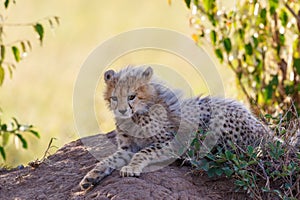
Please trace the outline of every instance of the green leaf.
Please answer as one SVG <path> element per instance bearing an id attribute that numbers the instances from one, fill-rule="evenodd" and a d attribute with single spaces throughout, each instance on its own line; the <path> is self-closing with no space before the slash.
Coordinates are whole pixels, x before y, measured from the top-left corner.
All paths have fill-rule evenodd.
<path id="1" fill-rule="evenodd" d="M 216 159 L 215 156 L 209 153 L 209 154 L 206 155 L 207 158 L 211 160 L 215 160 Z"/>
<path id="2" fill-rule="evenodd" d="M 1 64 L 4 60 L 5 58 L 5 46 L 3 45 L 2 44 L 0 48 L 1 54 L 1 62 L 0 60 Z"/>
<path id="3" fill-rule="evenodd" d="M 11 134 L 7 132 L 4 132 L 2 136 L 2 145 L 3 147 L 6 146 L 9 140 L 9 137 Z"/>
<path id="4" fill-rule="evenodd" d="M 199 166 L 199 163 L 197 161 L 193 160 L 190 161 L 190 162 L 192 166 L 197 167 Z"/>
<path id="5" fill-rule="evenodd" d="M 3 82 L 4 82 L 5 72 L 2 66 L 0 66 L 0 86 L 2 86 Z"/>
<path id="6" fill-rule="evenodd" d="M 272 79 L 269 84 L 273 86 L 276 86 L 277 87 L 279 82 L 278 79 L 278 75 L 274 75 Z"/>
<path id="7" fill-rule="evenodd" d="M 207 162 L 203 163 L 205 164 L 202 163 L 201 167 L 204 171 L 208 171 L 209 169 L 209 163 Z"/>
<path id="8" fill-rule="evenodd" d="M 213 29 L 213 31 L 211 31 L 210 36 L 211 40 L 214 45 L 216 44 L 217 36 L 216 37 L 216 33 Z"/>
<path id="9" fill-rule="evenodd" d="M 225 151 L 226 158 L 227 160 L 231 160 L 233 158 L 233 154 L 228 150 Z"/>
<path id="10" fill-rule="evenodd" d="M 21 58 L 20 56 L 20 52 L 18 48 L 15 46 L 13 46 L 12 49 L 13 54 L 16 61 L 16 62 L 20 62 Z"/>
<path id="11" fill-rule="evenodd" d="M 264 117 L 268 119 L 272 119 L 274 117 L 270 114 L 266 114 Z"/>
<path id="12" fill-rule="evenodd" d="M 231 53 L 230 52 L 232 48 L 231 41 L 229 38 L 226 38 L 223 40 L 223 44 L 225 49 L 227 53 Z"/>
<path id="13" fill-rule="evenodd" d="M 6 132 L 7 130 L 7 125 L 6 124 L 2 124 L 0 127 L 1 128 L 0 131 Z"/>
<path id="14" fill-rule="evenodd" d="M 40 136 L 38 132 L 33 130 L 29 130 L 29 132 L 30 132 L 36 136 L 38 138 L 40 138 Z"/>
<path id="15" fill-rule="evenodd" d="M 10 1 L 11 0 L 5 0 L 4 5 L 6 9 L 8 8 Z"/>
<path id="16" fill-rule="evenodd" d="M 273 15 L 275 14 L 276 10 L 277 9 L 273 6 L 271 6 L 270 9 L 270 14 Z"/>
<path id="17" fill-rule="evenodd" d="M 34 25 L 34 29 L 36 32 L 37 34 L 38 32 L 40 42 L 42 46 L 42 44 L 44 36 L 44 30 L 43 26 L 39 23 L 38 23 Z"/>
<path id="18" fill-rule="evenodd" d="M 259 162 L 256 160 L 250 160 L 248 163 L 248 165 L 255 165 Z M 257 155 L 258 154 L 254 154 L 253 156 L 252 154 L 252 157 L 256 157 Z"/>
<path id="19" fill-rule="evenodd" d="M 207 14 L 207 16 L 209 20 L 215 28 L 216 24 L 217 26 L 217 20 L 216 22 L 215 15 L 213 14 Z"/>
<path id="20" fill-rule="evenodd" d="M 252 35 L 253 44 L 254 42 L 254 47 L 257 48 L 259 42 L 257 38 L 253 36 Z"/>
<path id="21" fill-rule="evenodd" d="M 6 160 L 6 154 L 4 149 L 1 145 L 0 148 L 0 153 L 3 159 Z"/>
<path id="22" fill-rule="evenodd" d="M 29 148 L 28 147 L 27 141 L 26 141 L 22 135 L 18 134 L 15 135 L 19 138 L 22 143 L 22 147 L 25 149 Z"/>
<path id="23" fill-rule="evenodd" d="M 223 170 L 218 168 L 215 170 L 216 175 L 221 176 L 223 174 Z"/>
<path id="24" fill-rule="evenodd" d="M 241 79 L 243 75 L 243 73 L 242 72 L 238 72 L 236 75 L 239 81 L 240 79 L 241 81 Z"/>
<path id="25" fill-rule="evenodd" d="M 267 12 L 266 8 L 262 8 L 264 9 L 260 10 L 258 23 L 262 23 L 264 25 L 268 24 L 267 23 Z"/>
<path id="26" fill-rule="evenodd" d="M 217 48 L 219 49 L 215 49 L 215 53 L 218 59 L 222 62 L 223 62 L 223 54 L 221 50 L 222 49 Z"/>
<path id="27" fill-rule="evenodd" d="M 294 58 L 293 61 L 293 66 L 295 67 L 298 74 L 299 76 L 300 74 L 300 58 Z"/>
<path id="28" fill-rule="evenodd" d="M 260 15 L 260 16 L 264 22 L 266 20 L 267 12 L 267 10 L 265 8 L 261 10 Z"/>
<path id="29" fill-rule="evenodd" d="M 197 151 L 200 149 L 200 143 L 198 139 L 198 137 L 195 137 L 191 143 L 191 146 L 195 148 L 193 149 Z"/>
<path id="30" fill-rule="evenodd" d="M 23 52 L 26 52 L 26 48 L 25 43 L 26 42 L 22 41 L 20 42 L 21 46 Z"/>
<path id="31" fill-rule="evenodd" d="M 216 173 L 216 169 L 214 168 L 210 168 L 207 172 L 207 174 L 209 177 L 210 178 L 214 177 Z"/>
<path id="32" fill-rule="evenodd" d="M 235 185 L 242 187 L 247 185 L 246 184 L 245 182 L 240 180 L 237 180 L 235 181 Z"/>
<path id="33" fill-rule="evenodd" d="M 279 0 L 269 0 L 270 6 L 274 6 L 275 8 L 278 7 Z"/>
<path id="34" fill-rule="evenodd" d="M 251 157 L 254 151 L 254 148 L 252 146 L 248 146 L 247 149 L 248 156 L 249 154 Z"/>
<path id="35" fill-rule="evenodd" d="M 193 157 L 195 154 L 194 150 L 190 150 L 187 152 L 188 156 L 189 157 Z"/>
<path id="36" fill-rule="evenodd" d="M 268 101 L 268 100 L 272 99 L 273 92 L 273 88 L 271 84 L 270 84 L 266 86 L 263 91 L 264 97 L 264 99 L 267 103 Z"/>
<path id="37" fill-rule="evenodd" d="M 278 8 L 278 2 L 280 1 L 276 0 L 269 0 L 270 12 L 271 16 L 272 15 L 276 12 L 276 8 Z"/>
<path id="38" fill-rule="evenodd" d="M 204 8 L 206 12 L 210 13 L 213 9 L 215 1 L 216 0 L 203 0 Z"/>
<path id="39" fill-rule="evenodd" d="M 287 12 L 284 11 L 286 10 L 281 10 L 279 18 L 281 21 L 282 26 L 286 27 L 286 26 L 288 22 L 288 16 Z"/>
<path id="40" fill-rule="evenodd" d="M 244 29 L 238 29 L 238 32 L 240 39 L 244 40 L 242 39 L 244 39 L 245 33 Z"/>
<path id="41" fill-rule="evenodd" d="M 279 37 L 280 45 L 283 46 L 285 42 L 285 35 L 283 34 L 279 34 Z"/>
<path id="42" fill-rule="evenodd" d="M 285 92 L 287 95 L 292 94 L 295 92 L 295 88 L 294 84 L 290 83 L 286 85 L 285 86 Z"/>
<path id="43" fill-rule="evenodd" d="M 253 53 L 253 49 L 251 43 L 249 43 L 245 45 L 245 50 L 247 55 L 252 55 Z"/>
<path id="44" fill-rule="evenodd" d="M 186 6 L 190 9 L 191 0 L 185 0 Z"/>
<path id="45" fill-rule="evenodd" d="M 223 168 L 223 170 L 225 174 L 227 177 L 231 177 L 234 172 L 233 170 L 228 167 L 224 167 L 226 168 Z"/>

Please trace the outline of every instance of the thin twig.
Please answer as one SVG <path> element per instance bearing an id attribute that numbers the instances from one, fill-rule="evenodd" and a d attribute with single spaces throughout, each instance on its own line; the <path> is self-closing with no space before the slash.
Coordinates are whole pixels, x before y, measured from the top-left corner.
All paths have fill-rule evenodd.
<path id="1" fill-rule="evenodd" d="M 41 162 L 43 162 L 48 154 L 50 149 L 54 146 L 52 146 L 53 140 L 56 140 L 56 138 L 52 137 L 49 142 L 48 145 L 48 146 L 41 160 Z"/>
<path id="2" fill-rule="evenodd" d="M 26 43 L 30 42 L 31 41 L 25 39 L 23 40 L 17 40 L 10 42 L 6 44 L 1 44 L 7 47 L 10 47 L 14 45 L 15 44 L 23 42 Z"/>
<path id="3" fill-rule="evenodd" d="M 294 11 L 288 4 L 289 3 L 285 3 L 285 6 L 297 20 L 299 23 L 300 21 L 300 16 L 297 15 Z"/>
<path id="4" fill-rule="evenodd" d="M 2 26 L 13 27 L 21 27 L 28 26 L 32 26 L 37 23 L 1 23 L 0 26 L 4 27 Z"/>
<path id="5" fill-rule="evenodd" d="M 241 88 L 243 92 L 246 96 L 247 100 L 252 104 L 253 103 L 255 103 L 253 99 L 248 93 L 245 87 L 240 78 L 237 77 L 239 85 Z M 234 69 L 233 65 L 229 60 L 228 63 L 230 67 L 237 76 L 239 72 L 235 69 Z M 239 62 L 240 63 L 240 60 L 239 58 Z M 241 65 L 239 64 L 239 66 Z"/>
<path id="6" fill-rule="evenodd" d="M 263 164 L 261 160 L 259 163 L 258 161 L 258 166 L 261 168 L 266 179 L 267 180 L 265 186 L 266 187 L 270 190 L 270 181 L 269 177 L 266 172 Z"/>
<path id="7" fill-rule="evenodd" d="M 59 26 L 59 17 L 57 16 L 47 16 L 49 17 L 45 17 L 38 20 L 34 22 L 20 23 L 4 23 L 6 22 L 0 23 L 0 27 L 8 26 L 11 27 L 20 27 L 29 26 L 33 26 L 38 23 L 42 21 L 46 21 L 48 20 L 55 19 L 55 20 Z"/>

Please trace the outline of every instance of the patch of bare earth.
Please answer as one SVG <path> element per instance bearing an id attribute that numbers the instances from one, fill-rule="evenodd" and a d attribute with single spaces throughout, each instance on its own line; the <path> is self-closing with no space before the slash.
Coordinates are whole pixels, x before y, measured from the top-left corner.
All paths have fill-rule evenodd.
<path id="1" fill-rule="evenodd" d="M 115 151 L 114 138 L 114 132 L 107 135 L 96 135 L 72 142 L 59 149 L 55 154 L 51 156 L 37 168 L 25 167 L 24 169 L 5 172 L 0 172 L 0 200 L 13 199 L 56 199 L 103 199 L 101 200 L 141 199 L 146 200 L 151 199 L 155 200 L 160 199 L 202 199 L 206 200 L 227 199 L 247 199 L 244 193 L 235 193 L 232 181 L 225 178 L 211 179 L 204 175 L 196 175 L 191 173 L 192 169 L 187 166 L 180 166 L 175 163 L 157 171 L 142 174 L 139 178 L 131 177 L 121 178 L 117 170 L 103 180 L 101 183 L 91 190 L 86 192 L 81 192 L 78 184 L 85 174 L 96 165 L 97 159 L 86 149 L 93 149 L 97 158 L 101 159 Z"/>

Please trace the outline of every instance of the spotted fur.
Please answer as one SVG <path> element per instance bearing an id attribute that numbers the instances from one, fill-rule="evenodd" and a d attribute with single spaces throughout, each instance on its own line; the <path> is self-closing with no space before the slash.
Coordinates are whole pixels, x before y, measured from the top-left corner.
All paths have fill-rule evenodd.
<path id="1" fill-rule="evenodd" d="M 82 180 L 80 184 L 82 189 L 87 189 L 99 183 L 103 178 L 111 173 L 115 169 L 120 169 L 121 176 L 139 176 L 145 167 L 157 162 L 163 162 L 170 159 L 170 154 L 176 154 L 182 145 L 188 146 L 189 142 L 189 135 L 199 129 L 204 130 L 210 133 L 203 142 L 203 147 L 200 152 L 204 154 L 217 145 L 229 148 L 231 143 L 235 143 L 242 147 L 251 144 L 259 144 L 266 134 L 266 129 L 244 106 L 234 100 L 212 97 L 196 97 L 188 99 L 182 99 L 180 94 L 168 88 L 153 77 L 153 71 L 151 67 L 128 67 L 117 72 L 110 70 L 104 74 L 104 78 L 106 85 L 106 90 L 104 94 L 104 98 L 107 102 L 110 109 L 114 114 L 116 124 L 118 149 L 115 153 L 98 163 Z"/>

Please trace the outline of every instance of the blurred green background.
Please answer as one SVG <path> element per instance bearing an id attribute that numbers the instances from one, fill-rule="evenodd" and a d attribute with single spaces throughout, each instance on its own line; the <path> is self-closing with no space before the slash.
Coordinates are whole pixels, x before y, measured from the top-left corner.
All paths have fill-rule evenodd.
<path id="1" fill-rule="evenodd" d="M 57 138 L 53 145 L 60 147 L 69 142 L 79 138 L 73 118 L 72 97 L 76 78 L 84 61 L 96 47 L 109 38 L 122 32 L 145 27 L 154 27 L 170 29 L 183 34 L 191 38 L 193 31 L 189 24 L 190 12 L 186 7 L 184 1 L 172 1 L 170 5 L 167 0 L 154 0 L 150 1 L 130 0 L 111 1 L 95 0 L 64 0 L 19 0 L 7 11 L 2 11 L 8 22 L 32 22 L 42 18 L 55 15 L 60 17 L 61 23 L 57 29 L 53 30 L 46 28 L 45 38 L 43 47 L 39 46 L 38 42 L 33 42 L 33 51 L 17 66 L 12 79 L 6 78 L 4 84 L 0 89 L 0 105 L 4 112 L 4 119 L 9 121 L 12 117 L 16 117 L 23 123 L 33 124 L 41 134 L 41 139 L 37 139 L 29 134 L 25 136 L 29 144 L 28 150 L 16 149 L 13 140 L 7 150 L 7 165 L 14 166 L 34 160 L 42 157 L 51 137 Z M 174 55 L 164 52 L 145 50 L 125 55 L 112 64 L 111 68 L 118 69 L 129 64 L 156 63 L 173 68 L 186 79 L 191 86 L 195 94 L 207 94 L 209 90 L 205 87 L 204 80 L 194 76 L 193 69 L 185 61 Z M 96 91 L 96 101 L 95 105 L 97 118 L 102 131 L 104 132 L 114 129 L 112 115 L 107 110 L 102 98 L 103 83 L 101 79 Z M 236 99 L 235 80 L 230 71 L 223 66 L 217 66 L 225 84 L 226 95 Z M 31 31 L 21 27 L 19 31 L 7 29 L 6 39 L 14 38 L 29 39 L 36 37 Z M 173 87 L 181 87 L 181 82 L 162 71 L 157 73 L 164 77 Z M 211 55 L 211 50 L 207 47 L 206 52 Z M 87 131 L 86 135 L 92 134 Z"/>

